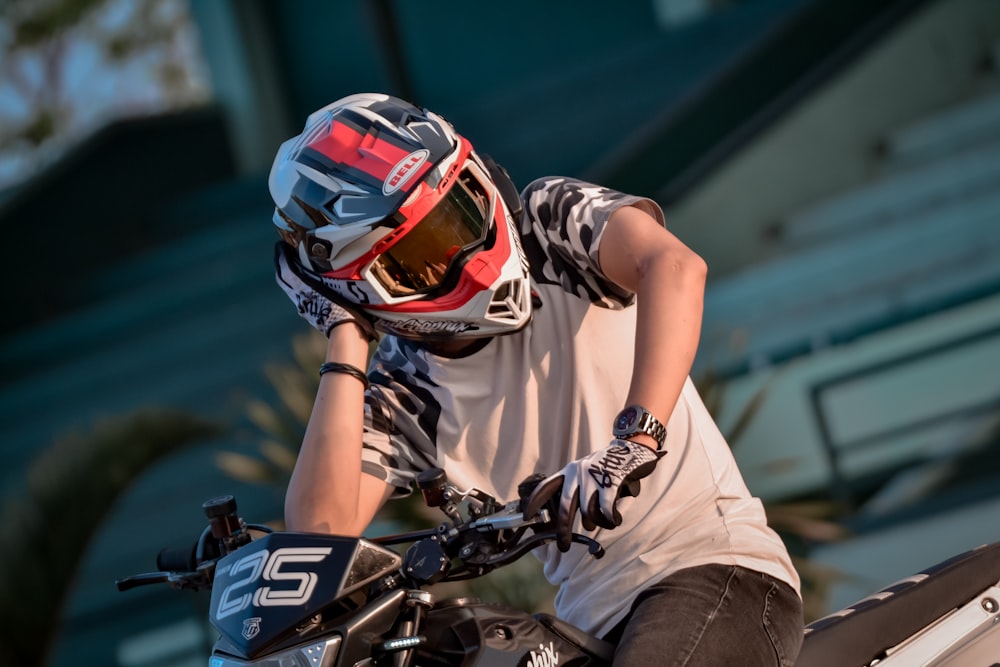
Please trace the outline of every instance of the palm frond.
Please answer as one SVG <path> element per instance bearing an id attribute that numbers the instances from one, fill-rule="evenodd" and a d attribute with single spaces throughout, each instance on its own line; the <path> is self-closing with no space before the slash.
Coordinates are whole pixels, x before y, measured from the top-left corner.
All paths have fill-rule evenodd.
<path id="1" fill-rule="evenodd" d="M 5 641 L 0 643 L 0 665 L 45 665 L 45 649 L 58 626 L 52 619 L 57 619 L 84 552 L 114 503 L 142 472 L 168 455 L 220 433 L 222 428 L 214 422 L 176 410 L 146 409 L 124 417 L 102 421 L 89 432 L 70 435 L 57 441 L 35 458 L 22 491 L 5 499 L 0 510 L 0 618 L 4 618 Z"/>

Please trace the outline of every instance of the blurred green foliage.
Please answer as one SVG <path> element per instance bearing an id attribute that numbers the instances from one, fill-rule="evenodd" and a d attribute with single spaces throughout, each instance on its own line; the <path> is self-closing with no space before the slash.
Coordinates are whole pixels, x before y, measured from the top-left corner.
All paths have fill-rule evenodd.
<path id="1" fill-rule="evenodd" d="M 111 508 L 143 471 L 164 458 L 188 446 L 219 434 L 222 428 L 214 422 L 175 410 L 148 408 L 120 418 L 104 420 L 87 432 L 71 434 L 57 441 L 35 458 L 22 489 L 9 493 L 0 507 L 0 614 L 5 638 L 0 644 L 0 665 L 24 667 L 47 664 L 47 653 L 59 627 L 59 618 L 83 556 Z"/>

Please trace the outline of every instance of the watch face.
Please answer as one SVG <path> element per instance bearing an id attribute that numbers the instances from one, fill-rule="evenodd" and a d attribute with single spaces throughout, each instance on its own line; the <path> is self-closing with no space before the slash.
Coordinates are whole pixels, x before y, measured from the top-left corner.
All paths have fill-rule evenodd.
<path id="1" fill-rule="evenodd" d="M 638 416 L 638 410 L 633 407 L 628 407 L 620 413 L 615 422 L 615 430 L 619 432 L 623 432 L 633 426 L 637 420 Z"/>

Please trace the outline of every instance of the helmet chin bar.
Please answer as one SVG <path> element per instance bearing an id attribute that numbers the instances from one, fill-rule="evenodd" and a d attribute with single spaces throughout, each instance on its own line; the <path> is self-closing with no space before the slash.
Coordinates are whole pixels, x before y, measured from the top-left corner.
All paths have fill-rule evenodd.
<path id="1" fill-rule="evenodd" d="M 479 327 L 473 323 L 456 320 L 427 320 L 417 317 L 411 317 L 403 320 L 392 320 L 380 319 L 376 321 L 376 328 L 383 332 L 403 338 L 418 340 L 451 340 L 459 338 L 476 338 L 496 334 L 487 334 L 479 333 Z"/>
<path id="2" fill-rule="evenodd" d="M 522 329 L 530 322 L 532 315 L 532 306 L 529 281 L 526 277 L 504 282 L 491 292 L 483 294 L 466 308 L 463 313 L 451 312 L 444 316 L 426 315 L 419 313 L 396 313 L 372 309 L 367 311 L 376 318 L 375 327 L 384 333 L 415 340 L 443 340 L 470 339 L 499 336 L 514 333 Z"/>
<path id="3" fill-rule="evenodd" d="M 522 330 L 530 323 L 532 316 L 530 315 L 516 327 L 502 330 L 492 329 L 484 331 L 470 323 L 463 323 L 470 327 L 463 332 L 453 332 L 449 329 L 449 325 L 457 325 L 457 322 L 425 322 L 411 329 L 412 325 L 416 322 L 415 318 L 397 326 L 393 323 L 387 323 L 383 320 L 377 320 L 374 327 L 383 333 L 420 342 L 474 341 L 510 335 Z M 450 327 L 456 331 L 459 327 Z M 415 331 L 416 327 L 423 331 Z"/>

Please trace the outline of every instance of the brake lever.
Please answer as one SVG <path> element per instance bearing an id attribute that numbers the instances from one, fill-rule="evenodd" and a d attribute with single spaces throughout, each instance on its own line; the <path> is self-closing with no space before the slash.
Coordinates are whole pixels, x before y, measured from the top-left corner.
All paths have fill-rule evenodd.
<path id="1" fill-rule="evenodd" d="M 588 546 L 588 553 L 595 559 L 602 559 L 606 553 L 603 547 L 598 541 L 580 534 L 573 533 L 571 536 L 571 541 Z"/>
<path id="2" fill-rule="evenodd" d="M 557 539 L 555 531 L 536 533 L 509 549 L 484 559 L 481 564 L 490 567 L 506 565 L 517 560 L 532 550 Z M 601 544 L 595 540 L 581 534 L 573 533 L 572 538 L 573 542 L 587 546 L 589 555 L 596 559 L 604 558 L 605 551 Z"/>

